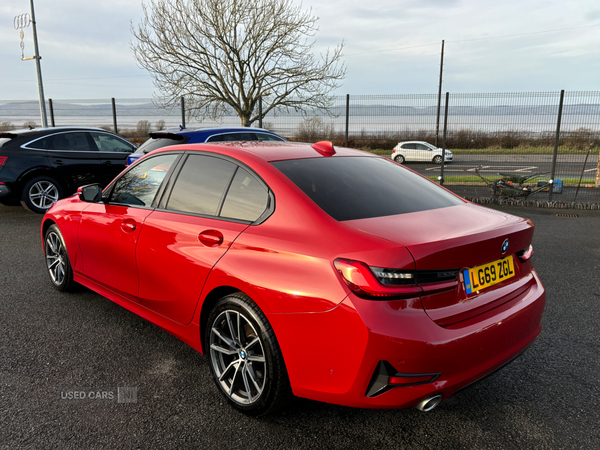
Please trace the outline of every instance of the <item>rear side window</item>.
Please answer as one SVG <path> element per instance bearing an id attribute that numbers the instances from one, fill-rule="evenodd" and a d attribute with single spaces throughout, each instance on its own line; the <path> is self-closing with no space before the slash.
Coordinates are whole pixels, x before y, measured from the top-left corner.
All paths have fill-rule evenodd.
<path id="1" fill-rule="evenodd" d="M 230 186 L 221 211 L 220 216 L 226 218 L 230 218 L 252 222 L 258 219 L 267 208 L 268 200 L 268 191 L 254 176 L 244 169 L 239 167 Z"/>
<path id="2" fill-rule="evenodd" d="M 208 138 L 205 142 L 215 142 L 236 141 L 255 141 L 256 137 L 254 133 L 246 132 L 239 132 L 237 133 L 227 133 L 215 135 Z"/>
<path id="3" fill-rule="evenodd" d="M 286 141 L 283 138 L 273 135 L 265 133 L 256 133 L 257 140 L 262 141 L 275 141 L 282 142 Z"/>
<path id="4" fill-rule="evenodd" d="M 351 220 L 402 214 L 463 204 L 463 201 L 431 182 L 412 172 L 385 159 L 368 157 L 333 157 L 278 161 L 271 163 L 284 174 L 329 215 L 339 221 Z"/>
<path id="5" fill-rule="evenodd" d="M 206 215 L 217 216 L 226 190 L 230 183 L 237 166 L 233 163 L 220 158 L 198 155 L 189 155 L 175 183 L 166 208 L 170 210 Z"/>
<path id="6" fill-rule="evenodd" d="M 412 143 L 414 144 L 404 144 L 400 147 L 403 149 L 416 149 L 416 144 Z"/>

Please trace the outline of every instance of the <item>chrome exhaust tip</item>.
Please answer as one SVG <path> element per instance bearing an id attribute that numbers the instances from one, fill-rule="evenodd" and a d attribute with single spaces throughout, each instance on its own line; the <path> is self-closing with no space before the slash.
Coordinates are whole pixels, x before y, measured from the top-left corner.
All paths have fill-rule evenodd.
<path id="1" fill-rule="evenodd" d="M 421 411 L 426 412 L 432 411 L 434 409 L 441 403 L 442 399 L 442 395 L 438 394 L 421 401 L 420 403 L 416 405 L 416 408 Z"/>

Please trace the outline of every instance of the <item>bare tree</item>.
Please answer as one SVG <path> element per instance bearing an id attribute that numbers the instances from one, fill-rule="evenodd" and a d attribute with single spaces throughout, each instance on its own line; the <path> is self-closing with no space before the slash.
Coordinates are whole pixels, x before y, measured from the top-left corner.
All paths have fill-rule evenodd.
<path id="1" fill-rule="evenodd" d="M 151 126 L 149 121 L 147 120 L 141 120 L 137 122 L 136 131 L 136 136 L 142 136 L 146 137 L 149 134 Z"/>
<path id="2" fill-rule="evenodd" d="M 136 39 L 131 44 L 138 64 L 152 74 L 155 85 L 163 96 L 163 106 L 175 106 L 181 96 L 185 96 L 189 114 L 194 117 L 218 118 L 233 109 L 240 118 L 243 126 L 249 126 L 259 118 L 258 107 L 259 96 L 263 99 L 263 116 L 272 110 L 292 109 L 298 111 L 315 108 L 329 112 L 332 104 L 330 93 L 345 76 L 346 70 L 342 60 L 343 43 L 317 57 L 313 53 L 318 17 L 287 0 L 149 0 L 149 4 L 142 4 L 143 18 L 138 26 L 131 25 L 131 30 Z"/>

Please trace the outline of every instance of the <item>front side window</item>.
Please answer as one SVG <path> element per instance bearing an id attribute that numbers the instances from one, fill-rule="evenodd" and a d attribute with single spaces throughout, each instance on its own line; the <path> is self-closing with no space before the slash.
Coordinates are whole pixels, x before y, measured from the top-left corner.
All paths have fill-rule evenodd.
<path id="1" fill-rule="evenodd" d="M 293 182 L 324 211 L 338 221 L 351 220 L 394 215 L 441 208 L 462 204 L 463 201 L 435 184 L 412 172 L 385 159 L 369 157 L 335 157 L 277 161 L 271 163 Z"/>
<path id="2" fill-rule="evenodd" d="M 429 147 L 425 145 L 421 144 L 416 144 L 416 149 L 419 150 L 430 151 L 433 150 Z"/>
<path id="3" fill-rule="evenodd" d="M 108 134 L 96 132 L 90 132 L 90 134 L 97 147 L 98 151 L 105 152 L 113 152 L 130 153 L 135 149 L 133 145 L 118 138 L 114 136 Z"/>
<path id="4" fill-rule="evenodd" d="M 109 202 L 131 206 L 150 207 L 168 171 L 177 158 L 178 154 L 169 154 L 152 157 L 140 163 L 122 175 L 115 183 L 110 195 Z"/>
<path id="5" fill-rule="evenodd" d="M 190 155 L 186 161 L 175 183 L 166 207 L 169 210 L 212 216 L 218 216 L 219 211 L 223 198 L 237 167 L 234 163 L 219 158 L 201 155 Z"/>

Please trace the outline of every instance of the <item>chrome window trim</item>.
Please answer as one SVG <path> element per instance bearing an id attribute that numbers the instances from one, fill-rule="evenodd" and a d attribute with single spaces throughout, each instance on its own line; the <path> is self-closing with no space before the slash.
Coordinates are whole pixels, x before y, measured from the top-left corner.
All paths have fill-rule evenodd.
<path id="1" fill-rule="evenodd" d="M 93 130 L 82 128 L 84 129 L 75 129 L 63 131 L 60 131 L 56 133 L 51 133 L 37 138 L 21 145 L 20 148 L 37 151 L 50 152 L 74 151 L 82 153 L 90 153 L 94 154 L 103 153 L 126 153 L 124 152 L 104 152 L 96 151 L 74 150 L 49 150 L 31 147 L 29 145 L 38 141 L 45 138 L 62 134 L 77 132 L 95 132 L 105 134 L 110 136 L 115 137 L 127 143 L 132 146 L 132 153 L 137 149 L 128 141 L 120 137 L 101 129 L 93 129 Z"/>

